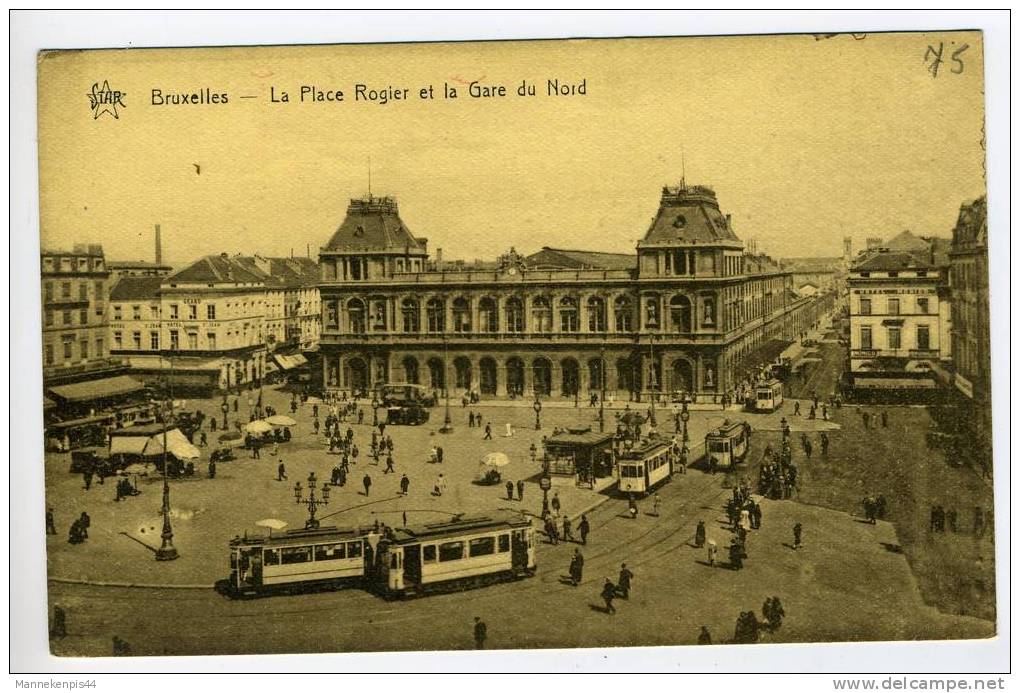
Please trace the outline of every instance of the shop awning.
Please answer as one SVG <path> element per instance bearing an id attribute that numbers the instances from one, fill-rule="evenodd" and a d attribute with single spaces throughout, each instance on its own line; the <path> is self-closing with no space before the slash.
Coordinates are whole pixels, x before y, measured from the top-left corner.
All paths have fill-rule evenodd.
<path id="1" fill-rule="evenodd" d="M 111 438 L 109 451 L 110 455 L 123 454 L 127 454 L 140 455 L 144 453 L 147 444 L 149 440 L 149 436 L 119 436 Z"/>
<path id="2" fill-rule="evenodd" d="M 308 363 L 307 359 L 302 354 L 298 353 L 286 355 L 273 353 L 273 359 L 282 370 L 292 370 Z"/>
<path id="3" fill-rule="evenodd" d="M 44 396 L 44 411 L 49 410 L 57 406 L 56 402 L 49 398 Z"/>
<path id="4" fill-rule="evenodd" d="M 52 387 L 51 386 L 49 393 L 67 402 L 81 402 L 118 396 L 128 394 L 142 390 L 144 386 L 140 382 L 129 376 L 124 375 L 108 378 Z"/>
<path id="5" fill-rule="evenodd" d="M 762 365 L 773 363 L 793 342 L 792 341 L 772 339 L 761 344 L 738 361 L 733 370 L 736 375 L 757 368 Z"/>
<path id="6" fill-rule="evenodd" d="M 873 389 L 934 389 L 936 386 L 933 380 L 928 379 L 896 378 L 854 378 L 854 384 L 855 388 Z"/>

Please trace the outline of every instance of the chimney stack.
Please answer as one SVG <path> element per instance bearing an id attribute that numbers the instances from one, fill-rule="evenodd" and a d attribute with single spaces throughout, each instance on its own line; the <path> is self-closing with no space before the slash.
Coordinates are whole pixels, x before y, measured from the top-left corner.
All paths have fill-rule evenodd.
<path id="1" fill-rule="evenodd" d="M 161 232 L 160 225 L 156 223 L 155 228 L 155 264 L 158 266 L 162 264 Z"/>

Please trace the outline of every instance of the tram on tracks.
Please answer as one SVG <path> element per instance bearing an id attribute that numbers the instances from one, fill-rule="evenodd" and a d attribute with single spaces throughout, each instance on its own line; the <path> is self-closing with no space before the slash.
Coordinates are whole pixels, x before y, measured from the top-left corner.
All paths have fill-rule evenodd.
<path id="1" fill-rule="evenodd" d="M 782 406 L 784 399 L 784 387 L 781 381 L 777 379 L 772 379 L 757 385 L 754 389 L 754 399 L 750 401 L 751 407 L 755 412 L 772 412 L 777 410 Z"/>
<path id="2" fill-rule="evenodd" d="M 751 426 L 744 421 L 732 422 L 726 420 L 717 428 L 709 431 L 705 439 L 705 452 L 710 470 L 728 469 L 744 461 L 749 450 L 751 434 Z"/>
<path id="3" fill-rule="evenodd" d="M 618 457 L 619 482 L 618 487 L 620 492 L 627 494 L 646 494 L 660 485 L 669 481 L 673 477 L 675 462 L 674 446 L 668 441 L 654 438 L 640 441 L 636 446 L 622 452 Z"/>
<path id="4" fill-rule="evenodd" d="M 533 575 L 536 567 L 534 530 L 530 520 L 518 514 L 504 512 L 474 516 L 461 515 L 442 522 L 396 528 L 384 527 L 367 529 L 327 527 L 293 530 L 265 537 L 233 539 L 230 543 L 230 563 L 229 594 L 234 597 L 256 597 L 279 593 L 295 593 L 352 586 L 368 589 L 388 598 L 412 597 L 430 593 L 467 589 L 497 582 L 519 579 Z"/>

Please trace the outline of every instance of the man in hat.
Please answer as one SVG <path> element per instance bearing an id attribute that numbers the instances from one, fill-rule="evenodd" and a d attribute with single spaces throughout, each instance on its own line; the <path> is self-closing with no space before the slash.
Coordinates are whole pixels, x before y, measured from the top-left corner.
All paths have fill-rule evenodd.
<path id="1" fill-rule="evenodd" d="M 474 619 L 474 631 L 475 649 L 484 649 L 485 641 L 487 637 L 487 624 L 477 616 Z"/>

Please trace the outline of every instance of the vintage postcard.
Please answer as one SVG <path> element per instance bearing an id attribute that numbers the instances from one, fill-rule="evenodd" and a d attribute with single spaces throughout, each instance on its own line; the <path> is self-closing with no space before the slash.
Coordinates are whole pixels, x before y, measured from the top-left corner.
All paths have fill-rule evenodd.
<path id="1" fill-rule="evenodd" d="M 982 33 L 956 32 L 45 51 L 37 56 L 42 373 L 50 648 L 58 656 L 197 655 L 981 639 L 997 634 L 990 352 Z"/>

